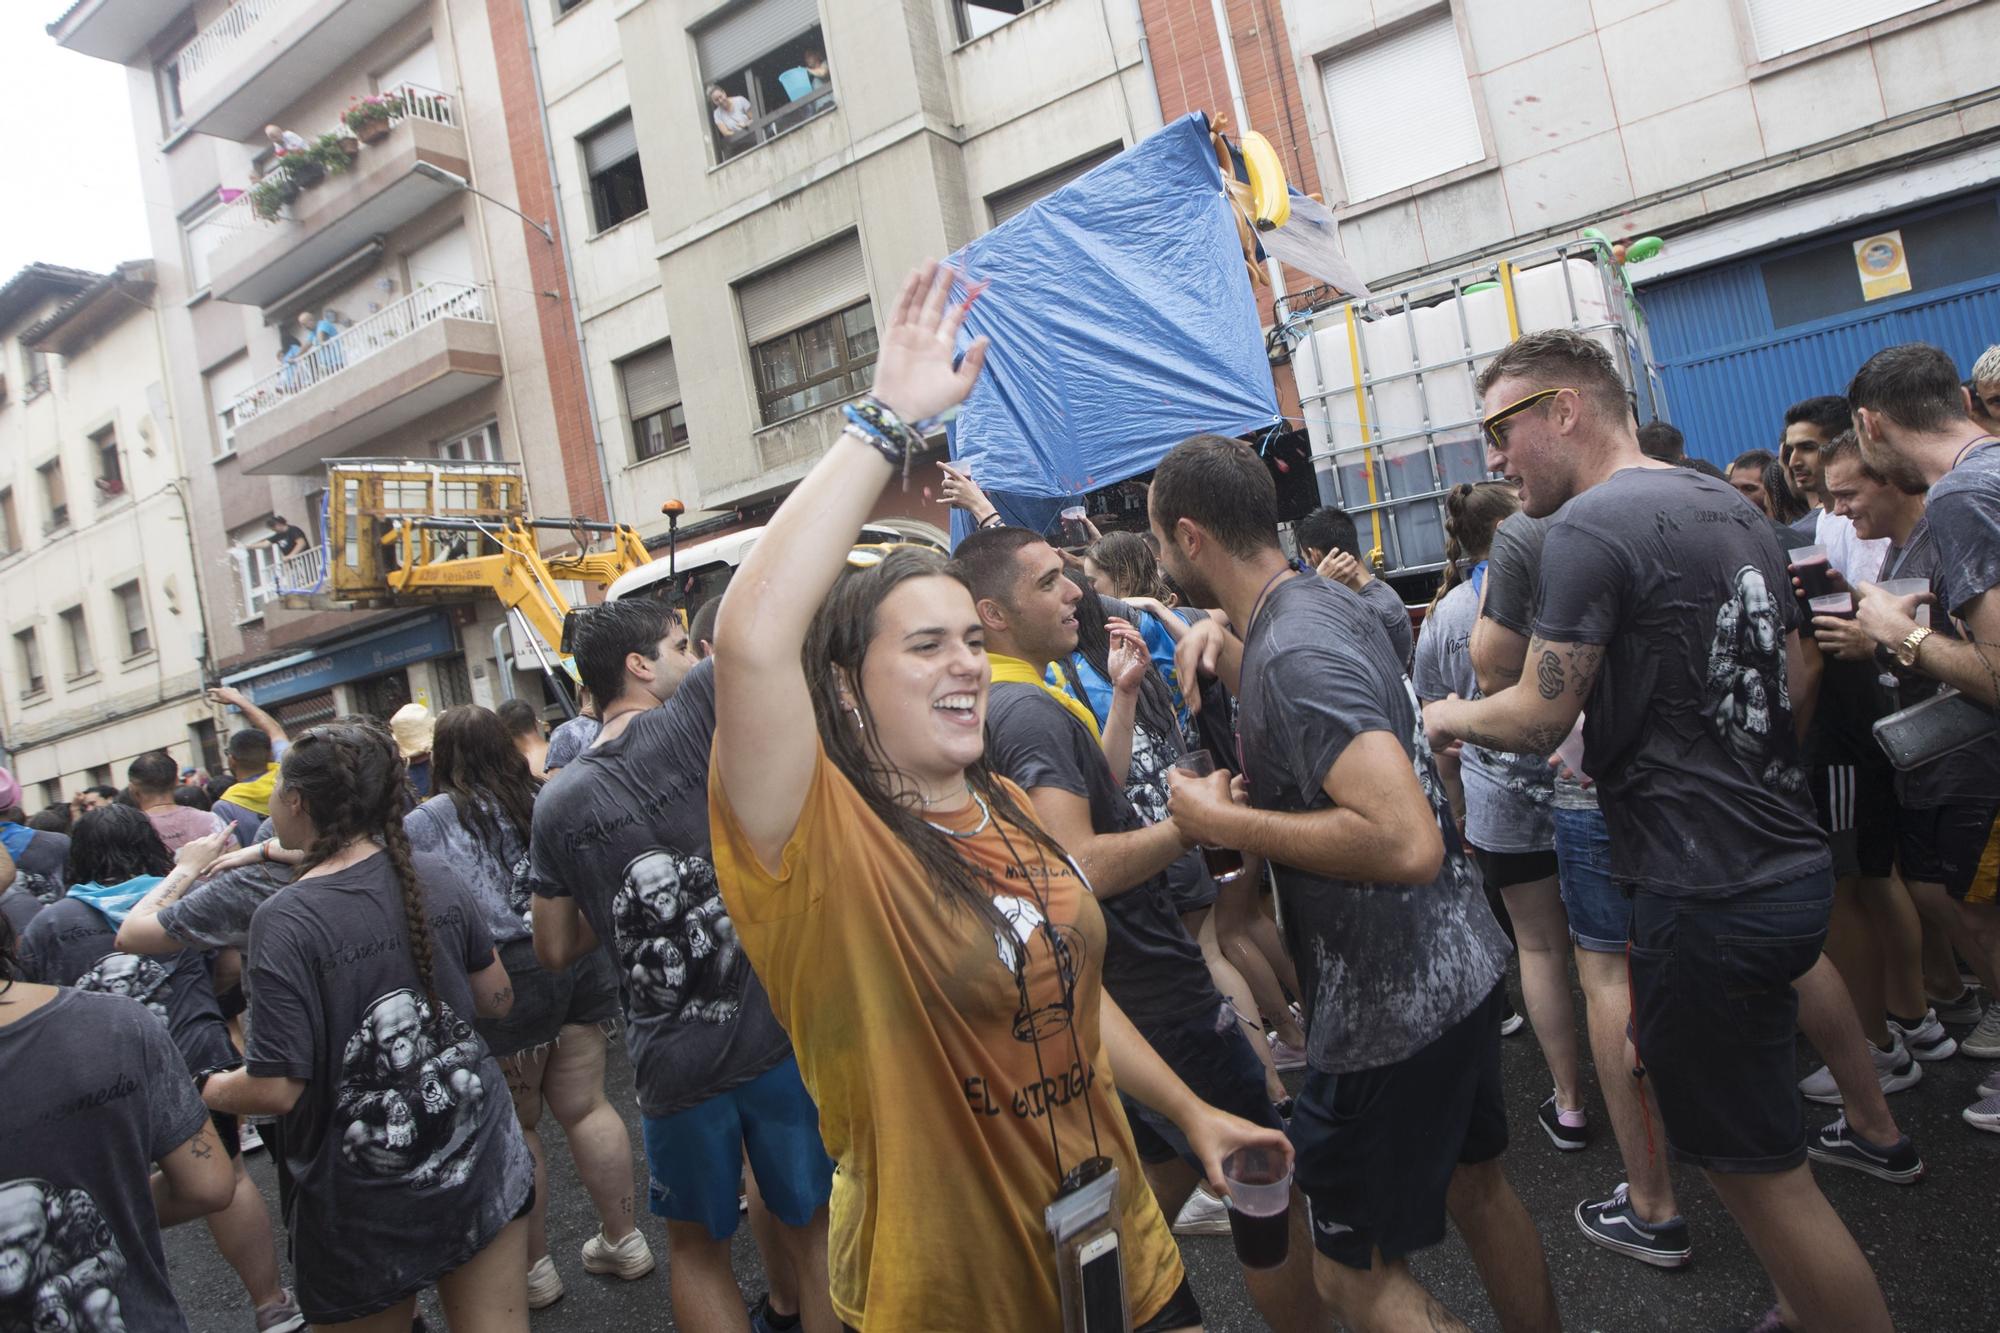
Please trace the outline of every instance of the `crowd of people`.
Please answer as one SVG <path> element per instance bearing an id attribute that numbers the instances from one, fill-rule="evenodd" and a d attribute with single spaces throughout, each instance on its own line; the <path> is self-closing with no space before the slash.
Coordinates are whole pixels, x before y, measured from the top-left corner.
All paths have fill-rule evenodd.
<path id="1" fill-rule="evenodd" d="M 1870 357 L 1843 395 L 1790 409 L 1778 448 L 1702 469 L 1633 412 L 1616 364 L 1595 341 L 1565 331 L 1526 334 L 1480 371 L 1489 480 L 1449 493 L 1447 568 L 1419 631 L 1340 510 L 1315 511 L 1282 540 L 1271 472 L 1252 448 L 1207 434 L 1172 449 L 1150 483 L 1149 528 L 1066 549 L 1005 520 L 966 472 L 948 468 L 944 494 L 972 524 L 954 551 L 853 552 L 863 521 L 982 372 L 947 270 L 911 273 L 885 326 L 873 391 L 751 550 L 725 596 L 686 619 L 660 600 L 615 600 L 578 617 L 570 641 L 588 712 L 549 735 L 525 701 L 287 730 L 236 690 L 216 694 L 245 717 L 214 780 L 159 753 L 31 820 L 0 775 L 0 1327 L 182 1329 L 160 1229 L 202 1217 L 261 1329 L 408 1330 L 428 1288 L 454 1330 L 517 1330 L 563 1294 L 569 1259 L 550 1250 L 544 1119 L 560 1124 L 599 1227 L 577 1258 L 584 1273 L 631 1281 L 653 1271 L 626 1117 L 606 1092 L 607 1041 L 622 1038 L 636 1093 L 647 1210 L 663 1221 L 674 1323 L 683 1330 L 1195 1330 L 1204 1318 L 1174 1237 L 1244 1226 L 1245 1162 L 1279 1163 L 1292 1201 L 1269 1252 L 1238 1242 L 1251 1301 L 1274 1330 L 1559 1329 L 1540 1227 L 1510 1185 L 1500 1042 L 1524 1025 L 1509 1001 L 1510 956 L 1551 1089 L 1534 1119 L 1557 1151 L 1592 1140 L 1571 978 L 1624 1179 L 1577 1203 L 1570 1222 L 1615 1255 L 1674 1269 L 1694 1254 L 1667 1162 L 1698 1166 L 1768 1274 L 1776 1298 L 1756 1332 L 1889 1329 L 1882 1288 L 1807 1161 L 1910 1185 L 1926 1168 L 1887 1102 L 1941 1059 L 2000 1059 L 2000 917 L 1991 842 L 2000 781 L 2000 348 L 1963 384 L 1944 353 L 1912 343 Z M 1411 1274 L 1409 1256 L 1442 1241 L 1449 1218 L 1474 1258 L 1490 1311 L 1452 1311 Z M 769 1285 L 749 1303 L 729 1259 L 746 1212 Z M 271 1209 L 240 1159 L 268 1149 L 290 1258 L 287 1286 Z M 2000 1133 L 2000 1075 L 1962 1118 Z M 1800 1031 L 1825 1067 L 1796 1079 Z"/>

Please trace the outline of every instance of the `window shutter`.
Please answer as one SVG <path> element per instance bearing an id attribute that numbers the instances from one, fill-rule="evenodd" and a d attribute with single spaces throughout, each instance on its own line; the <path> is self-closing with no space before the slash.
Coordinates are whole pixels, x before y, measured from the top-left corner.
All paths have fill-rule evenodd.
<path id="1" fill-rule="evenodd" d="M 1122 149 L 1122 145 L 1113 145 L 1057 169 L 1008 188 L 989 197 L 987 202 L 996 227 L 1016 216 L 1037 202 L 1117 155 Z"/>
<path id="2" fill-rule="evenodd" d="M 681 400 L 672 348 L 669 342 L 641 352 L 620 363 L 620 373 L 623 382 L 629 417 L 635 419 L 659 412 Z"/>
<path id="3" fill-rule="evenodd" d="M 738 290 L 747 341 L 753 345 L 816 320 L 869 297 L 865 269 L 858 235 L 851 233 L 841 239 L 810 252 L 778 268 L 740 284 Z"/>
<path id="4" fill-rule="evenodd" d="M 1767 60 L 1924 7 L 1932 0 L 1747 0 L 1757 57 Z"/>
<path id="5" fill-rule="evenodd" d="M 731 75 L 781 44 L 820 24 L 817 0 L 752 0 L 703 28 L 695 37 L 704 83 Z"/>
<path id="6" fill-rule="evenodd" d="M 1322 68 L 1323 84 L 1349 203 L 1372 198 L 1481 160 L 1485 154 L 1456 27 L 1449 11 L 1386 38 L 1329 59 Z"/>
<path id="7" fill-rule="evenodd" d="M 595 175 L 637 154 L 636 132 L 633 117 L 627 112 L 583 137 L 587 173 Z"/>

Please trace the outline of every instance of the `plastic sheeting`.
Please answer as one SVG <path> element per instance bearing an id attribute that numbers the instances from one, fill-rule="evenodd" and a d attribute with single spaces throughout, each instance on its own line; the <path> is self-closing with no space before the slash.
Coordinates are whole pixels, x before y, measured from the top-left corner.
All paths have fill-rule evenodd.
<path id="1" fill-rule="evenodd" d="M 1187 115 L 961 249 L 950 261 L 970 281 L 991 283 L 970 311 L 960 346 L 983 334 L 992 339 L 984 373 L 950 429 L 951 449 L 1009 521 L 1043 530 L 1074 497 L 1149 470 L 1181 439 L 1205 431 L 1234 436 L 1270 426 L 1279 418 L 1262 329 L 1203 115 Z"/>

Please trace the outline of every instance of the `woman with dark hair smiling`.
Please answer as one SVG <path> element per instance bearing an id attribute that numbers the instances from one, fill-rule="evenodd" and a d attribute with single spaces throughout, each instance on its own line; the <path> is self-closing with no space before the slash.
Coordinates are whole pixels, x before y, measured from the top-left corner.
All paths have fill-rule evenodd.
<path id="1" fill-rule="evenodd" d="M 1242 1146 L 1290 1153 L 1284 1137 L 1199 1103 L 1102 990 L 1104 919 L 1082 876 L 1038 824 L 1025 795 L 985 766 L 983 721 L 991 670 L 970 592 L 938 555 L 901 549 L 866 567 L 848 567 L 848 552 L 882 490 L 922 449 L 920 429 L 966 397 L 986 357 L 983 338 L 955 356 L 966 305 L 947 306 L 952 274 L 932 263 L 910 274 L 884 327 L 872 394 L 846 410 L 851 424 L 774 517 L 727 591 L 717 627 L 717 722 L 710 790 L 715 865 L 730 917 L 791 1038 L 837 1172 L 831 1206 L 831 1295 L 836 1314 L 858 1330 L 1062 1329 L 1062 1275 L 1044 1211 L 1058 1200 L 1096 1199 L 1092 1225 L 1117 1232 L 1131 1325 L 1144 1333 L 1199 1326 L 1201 1318 L 1164 1219 L 1144 1180 L 1118 1090 L 1171 1116 L 1220 1190 L 1222 1157 Z"/>

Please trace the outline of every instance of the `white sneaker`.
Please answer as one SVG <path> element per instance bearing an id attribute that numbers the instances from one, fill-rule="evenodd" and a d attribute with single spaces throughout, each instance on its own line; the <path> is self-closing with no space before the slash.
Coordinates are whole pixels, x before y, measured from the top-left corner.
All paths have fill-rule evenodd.
<path id="1" fill-rule="evenodd" d="M 1959 1042 L 1959 1052 L 1979 1059 L 2000 1059 L 2000 1003 L 1988 1003 L 1976 1028 Z"/>
<path id="2" fill-rule="evenodd" d="M 1189 1196 L 1180 1211 L 1172 1227 L 1173 1234 L 1184 1236 L 1224 1235 L 1230 1234 L 1227 1203 L 1199 1185 Z"/>
<path id="3" fill-rule="evenodd" d="M 239 1122 L 239 1149 L 242 1154 L 250 1154 L 261 1150 L 266 1146 L 255 1124 L 246 1119 Z"/>
<path id="4" fill-rule="evenodd" d="M 1996 1073 L 1982 1080 L 1977 1089 L 1977 1095 L 1982 1099 L 2000 1096 L 2000 1073 Z"/>
<path id="5" fill-rule="evenodd" d="M 1906 1027 L 1893 1019 L 1887 1020 L 1892 1033 L 1899 1037 L 1913 1058 L 1922 1062 L 1933 1062 L 1948 1059 L 1957 1051 L 1958 1044 L 1946 1031 L 1936 1011 L 1934 1008 L 1926 1010 L 1922 1020 L 1916 1027 Z"/>
<path id="6" fill-rule="evenodd" d="M 613 1274 L 624 1280 L 635 1280 L 645 1276 L 655 1268 L 655 1261 L 644 1235 L 636 1228 L 616 1244 L 607 1240 L 601 1230 L 582 1246 L 582 1259 L 586 1271 L 595 1274 Z"/>
<path id="7" fill-rule="evenodd" d="M 1884 1094 L 1897 1092 L 1915 1085 L 1923 1076 L 1923 1069 L 1911 1056 L 1897 1031 L 1892 1030 L 1892 1047 L 1886 1051 L 1868 1043 Z M 1843 1097 L 1829 1068 L 1823 1067 L 1799 1082 L 1800 1093 L 1808 1100 L 1827 1105 L 1843 1105 Z"/>
<path id="8" fill-rule="evenodd" d="M 1308 1059 L 1306 1051 L 1279 1038 L 1275 1032 L 1268 1032 L 1266 1036 L 1272 1052 L 1275 1066 L 1279 1072 L 1293 1072 L 1307 1067 Z"/>
<path id="9" fill-rule="evenodd" d="M 553 1304 L 564 1295 L 564 1285 L 550 1255 L 545 1255 L 528 1270 L 527 1279 L 528 1306 L 532 1310 L 543 1309 Z"/>
<path id="10" fill-rule="evenodd" d="M 2000 1133 L 2000 1094 L 1983 1099 L 1965 1108 L 1962 1112 L 1962 1118 L 1974 1128 L 1993 1133 Z"/>

